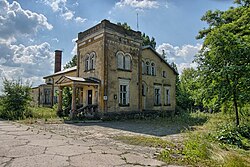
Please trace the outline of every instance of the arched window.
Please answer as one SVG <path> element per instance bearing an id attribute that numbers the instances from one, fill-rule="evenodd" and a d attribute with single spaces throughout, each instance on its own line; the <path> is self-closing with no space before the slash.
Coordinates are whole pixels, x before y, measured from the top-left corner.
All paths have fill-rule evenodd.
<path id="1" fill-rule="evenodd" d="M 88 53 L 85 57 L 85 71 L 88 71 L 90 67 L 89 64 L 90 66 L 90 60 L 89 62 L 90 57 Z"/>
<path id="2" fill-rule="evenodd" d="M 147 60 L 146 65 L 146 73 L 147 75 L 151 75 L 150 68 L 150 64 Z"/>
<path id="3" fill-rule="evenodd" d="M 118 52 L 117 55 L 117 66 L 119 69 L 123 69 L 123 63 L 124 65 L 123 60 L 124 54 L 122 52 Z"/>
<path id="4" fill-rule="evenodd" d="M 151 64 L 151 73 L 154 77 L 156 74 L 156 70 L 155 63 L 153 61 Z"/>
<path id="5" fill-rule="evenodd" d="M 123 52 L 119 51 L 116 55 L 117 55 L 117 68 L 120 69 L 127 70 L 131 70 L 131 58 L 130 54 L 126 53 L 125 55 Z"/>
<path id="6" fill-rule="evenodd" d="M 126 54 L 124 57 L 124 69 L 129 70 L 131 70 L 131 60 L 129 54 Z"/>
<path id="7" fill-rule="evenodd" d="M 95 54 L 93 51 L 90 55 L 90 70 L 95 69 Z"/>

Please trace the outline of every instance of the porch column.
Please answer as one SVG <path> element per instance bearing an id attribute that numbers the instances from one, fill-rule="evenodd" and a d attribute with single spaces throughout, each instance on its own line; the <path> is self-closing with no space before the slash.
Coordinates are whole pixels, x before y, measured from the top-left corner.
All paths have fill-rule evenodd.
<path id="1" fill-rule="evenodd" d="M 59 91 L 58 104 L 58 111 L 62 111 L 62 91 L 63 87 L 59 86 Z"/>
<path id="2" fill-rule="evenodd" d="M 72 89 L 72 104 L 71 111 L 70 115 L 71 113 L 71 117 L 72 119 L 76 110 L 76 87 L 74 83 L 73 82 Z"/>
<path id="3" fill-rule="evenodd" d="M 79 95 L 80 97 L 79 98 L 80 104 L 83 104 L 83 88 L 80 88 L 79 91 L 80 91 Z"/>

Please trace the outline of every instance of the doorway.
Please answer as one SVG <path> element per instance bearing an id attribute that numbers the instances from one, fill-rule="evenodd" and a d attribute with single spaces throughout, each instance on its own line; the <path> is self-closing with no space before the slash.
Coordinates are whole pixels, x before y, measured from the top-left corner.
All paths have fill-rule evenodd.
<path id="1" fill-rule="evenodd" d="M 92 103 L 92 90 L 87 90 L 87 95 L 88 105 L 91 105 Z"/>

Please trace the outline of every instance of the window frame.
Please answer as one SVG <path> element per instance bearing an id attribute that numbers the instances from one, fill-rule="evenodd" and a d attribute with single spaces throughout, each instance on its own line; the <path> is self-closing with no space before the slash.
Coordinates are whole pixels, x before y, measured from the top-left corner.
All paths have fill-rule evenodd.
<path id="1" fill-rule="evenodd" d="M 171 104 L 171 100 L 170 91 L 170 87 L 165 87 L 165 91 L 163 92 L 165 92 L 164 105 L 166 106 L 170 106 Z"/>
<path id="2" fill-rule="evenodd" d="M 130 105 L 129 103 L 130 99 L 130 89 L 129 84 L 130 80 L 128 79 L 119 79 L 119 106 L 124 107 L 126 107 Z M 125 98 L 124 100 L 124 96 L 125 94 Z M 124 102 L 125 99 L 125 104 Z"/>
<path id="3" fill-rule="evenodd" d="M 161 106 L 161 87 L 159 86 L 155 86 L 154 89 L 154 106 Z M 156 91 L 157 90 L 159 91 Z"/>
<path id="4" fill-rule="evenodd" d="M 156 64 L 153 62 L 151 62 L 150 66 L 151 64 L 151 74 L 152 76 L 156 76 Z"/>

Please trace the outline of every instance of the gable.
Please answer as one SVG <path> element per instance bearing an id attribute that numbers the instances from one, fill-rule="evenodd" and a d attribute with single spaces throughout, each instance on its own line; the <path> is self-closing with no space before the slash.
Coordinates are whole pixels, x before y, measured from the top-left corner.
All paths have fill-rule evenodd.
<path id="1" fill-rule="evenodd" d="M 146 46 L 142 47 L 142 60 L 149 60 L 150 62 L 152 61 L 158 64 L 166 65 L 165 66 L 165 67 L 172 71 L 174 74 L 175 75 L 179 75 L 177 71 L 165 60 L 161 57 L 161 55 L 154 50 L 151 46 Z"/>

